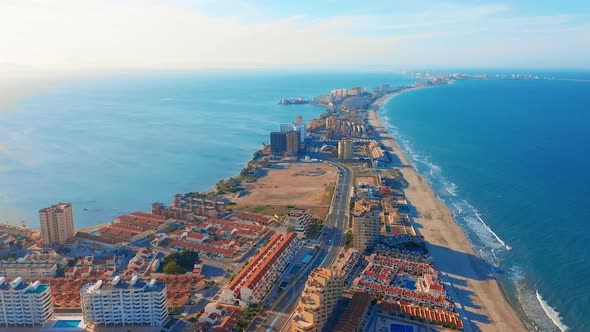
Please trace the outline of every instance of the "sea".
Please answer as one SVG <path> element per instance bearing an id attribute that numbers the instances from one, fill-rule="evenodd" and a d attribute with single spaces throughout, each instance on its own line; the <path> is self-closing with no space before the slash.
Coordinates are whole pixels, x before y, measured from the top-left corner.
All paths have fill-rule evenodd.
<path id="1" fill-rule="evenodd" d="M 450 85 L 416 90 L 401 94 L 386 104 L 382 116 L 420 173 L 425 176 L 467 234 L 476 251 L 486 259 L 514 305 L 531 323 L 530 329 L 544 331 L 588 331 L 590 324 L 590 215 L 590 113 L 590 81 L 546 80 L 471 80 L 456 82 Z M 590 78 L 582 73 L 561 73 L 561 77 Z"/>
<path id="2" fill-rule="evenodd" d="M 256 150 L 269 141 L 269 132 L 301 115 L 306 122 L 324 112 L 322 107 L 307 105 L 278 105 L 279 98 L 311 97 L 339 88 L 409 85 L 417 80 L 394 72 L 374 73 L 352 72 L 227 72 L 117 74 L 65 80 L 21 100 L 9 109 L 0 112 L 0 222 L 38 227 L 38 209 L 62 201 L 73 202 L 76 228 L 83 228 L 110 221 L 121 214 L 149 210 L 153 201 L 171 202 L 173 194 L 207 190 L 221 179 L 237 174 Z M 381 110 L 381 116 L 416 166 L 451 210 L 479 254 L 486 259 L 517 310 L 531 322 L 531 328 L 543 331 L 584 331 L 590 324 L 590 278 L 590 234 L 586 225 L 590 220 L 589 188 L 590 150 L 590 83 L 582 81 L 548 80 L 474 80 L 456 82 L 452 85 L 414 90 L 392 98 Z M 590 78 L 586 73 L 547 73 L 558 77 Z"/>

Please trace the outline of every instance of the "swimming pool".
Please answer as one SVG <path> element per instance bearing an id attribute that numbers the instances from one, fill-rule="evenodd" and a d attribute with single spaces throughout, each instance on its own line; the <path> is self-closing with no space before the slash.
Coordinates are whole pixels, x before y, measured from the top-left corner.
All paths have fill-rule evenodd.
<path id="1" fill-rule="evenodd" d="M 94 231 L 89 234 L 97 236 L 99 235 L 99 231 Z"/>
<path id="2" fill-rule="evenodd" d="M 416 290 L 416 283 L 415 281 L 406 279 L 406 280 L 403 281 L 403 288 L 406 288 L 412 290 Z"/>
<path id="3" fill-rule="evenodd" d="M 414 331 L 413 326 L 404 325 L 400 324 L 391 324 L 390 331 L 393 332 L 412 332 Z"/>
<path id="4" fill-rule="evenodd" d="M 81 321 L 82 320 L 58 320 L 53 326 L 53 328 L 76 328 L 80 325 Z"/>

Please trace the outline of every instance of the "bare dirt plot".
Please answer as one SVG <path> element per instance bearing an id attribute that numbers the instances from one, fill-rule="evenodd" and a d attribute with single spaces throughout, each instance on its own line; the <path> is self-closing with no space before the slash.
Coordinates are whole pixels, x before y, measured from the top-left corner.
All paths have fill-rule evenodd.
<path id="1" fill-rule="evenodd" d="M 329 200 L 325 200 L 326 194 L 336 181 L 337 171 L 330 166 L 322 163 L 286 163 L 279 169 L 270 169 L 267 175 L 259 179 L 254 183 L 248 185 L 247 193 L 240 197 L 234 197 L 231 199 L 239 205 L 260 205 L 325 206 L 329 205 Z"/>
<path id="2" fill-rule="evenodd" d="M 377 181 L 375 177 L 373 176 L 359 176 L 355 177 L 355 185 L 362 184 L 367 184 L 375 186 L 377 185 Z"/>

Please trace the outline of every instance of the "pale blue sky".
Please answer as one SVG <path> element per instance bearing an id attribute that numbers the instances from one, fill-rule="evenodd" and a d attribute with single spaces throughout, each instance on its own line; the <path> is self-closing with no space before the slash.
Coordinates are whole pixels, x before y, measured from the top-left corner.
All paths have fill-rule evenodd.
<path id="1" fill-rule="evenodd" d="M 373 1 L 323 0 L 281 1 L 259 0 L 243 1 L 197 0 L 0 0 L 0 62 L 56 68 L 130 68 L 149 69 L 220 68 L 271 68 L 292 66 L 338 68 L 370 68 L 397 69 L 423 67 L 491 67 L 590 68 L 590 1 Z"/>

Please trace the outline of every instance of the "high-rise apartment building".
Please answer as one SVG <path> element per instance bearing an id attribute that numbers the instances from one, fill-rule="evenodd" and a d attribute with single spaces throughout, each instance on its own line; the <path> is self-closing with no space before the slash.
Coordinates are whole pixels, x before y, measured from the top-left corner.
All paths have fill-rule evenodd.
<path id="1" fill-rule="evenodd" d="M 352 142 L 349 140 L 340 140 L 338 143 L 338 158 L 341 160 L 346 160 L 351 159 L 352 155 Z"/>
<path id="2" fill-rule="evenodd" d="M 24 281 L 19 277 L 9 283 L 4 277 L 0 277 L 0 325 L 5 326 L 20 326 L 43 325 L 49 321 L 53 315 L 53 303 L 49 284 L 43 284 L 39 281 L 28 283 Z"/>
<path id="3" fill-rule="evenodd" d="M 288 124 L 280 124 L 279 131 L 282 132 L 287 132 L 296 131 L 299 133 L 300 139 L 299 137 L 300 143 L 303 143 L 305 139 L 306 133 L 306 125 L 303 123 L 290 123 Z"/>
<path id="4" fill-rule="evenodd" d="M 59 203 L 46 208 L 39 210 L 42 239 L 45 245 L 61 244 L 65 243 L 73 238 L 75 234 L 72 206 L 71 203 Z"/>
<path id="5" fill-rule="evenodd" d="M 336 117 L 332 116 L 326 118 L 326 124 L 325 124 L 327 129 L 337 129 L 339 126 L 338 120 Z"/>
<path id="6" fill-rule="evenodd" d="M 380 235 L 381 221 L 381 215 L 380 211 L 372 210 L 359 212 L 359 211 L 352 212 L 353 238 L 353 248 L 363 251 L 369 246 L 374 244 L 378 239 Z"/>
<path id="7" fill-rule="evenodd" d="M 81 306 L 85 323 L 106 324 L 148 324 L 154 326 L 161 326 L 168 317 L 167 293 L 165 283 L 158 282 L 154 279 L 148 282 L 141 280 L 135 275 L 129 282 L 121 280 L 117 275 L 110 283 L 99 280 L 95 283 L 85 285 L 81 290 Z"/>
<path id="8" fill-rule="evenodd" d="M 298 305 L 292 320 L 292 331 L 299 332 L 321 332 L 330 318 L 335 307 L 343 291 L 345 280 L 345 273 L 336 269 L 316 268 L 309 276 Z"/>

